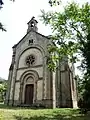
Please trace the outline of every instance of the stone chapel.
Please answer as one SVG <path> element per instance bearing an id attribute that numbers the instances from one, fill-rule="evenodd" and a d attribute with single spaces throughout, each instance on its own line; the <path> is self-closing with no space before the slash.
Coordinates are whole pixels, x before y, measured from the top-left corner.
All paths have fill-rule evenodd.
<path id="1" fill-rule="evenodd" d="M 38 33 L 37 22 L 33 16 L 32 19 L 27 23 L 28 25 L 28 27 L 26 35 L 16 44 L 12 47 L 13 49 L 12 61 L 9 70 L 8 83 L 8 87 L 6 97 L 6 104 L 8 105 L 21 106 L 42 105 L 48 108 L 52 108 L 53 102 L 55 102 L 56 106 L 57 107 L 61 107 L 76 108 L 77 106 L 77 99 L 76 82 L 74 78 L 75 77 L 74 72 L 74 66 L 69 64 L 68 60 L 66 59 L 61 62 L 61 64 L 58 60 L 58 63 L 56 71 L 55 81 L 54 85 L 53 85 L 53 81 L 52 72 L 48 69 L 47 60 L 47 59 L 49 55 L 47 48 L 48 48 L 48 45 L 52 44 L 50 38 L 50 37 L 42 35 L 43 34 Z M 53 91 L 53 86 L 54 86 L 55 87 L 55 91 Z"/>

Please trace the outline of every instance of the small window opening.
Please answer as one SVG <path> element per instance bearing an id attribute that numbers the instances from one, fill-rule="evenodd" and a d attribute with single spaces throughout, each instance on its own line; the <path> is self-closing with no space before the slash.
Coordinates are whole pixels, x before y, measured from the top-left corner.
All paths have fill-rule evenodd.
<path id="1" fill-rule="evenodd" d="M 31 39 L 30 41 L 29 39 L 29 44 L 33 44 L 33 39 Z"/>

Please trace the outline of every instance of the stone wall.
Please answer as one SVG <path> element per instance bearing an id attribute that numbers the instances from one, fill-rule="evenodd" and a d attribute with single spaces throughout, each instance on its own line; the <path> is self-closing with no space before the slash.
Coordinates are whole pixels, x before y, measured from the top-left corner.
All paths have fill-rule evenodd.
<path id="1" fill-rule="evenodd" d="M 37 83 L 37 100 L 42 100 L 42 95 L 43 93 L 42 89 L 43 91 L 43 81 L 41 80 L 40 79 Z"/>

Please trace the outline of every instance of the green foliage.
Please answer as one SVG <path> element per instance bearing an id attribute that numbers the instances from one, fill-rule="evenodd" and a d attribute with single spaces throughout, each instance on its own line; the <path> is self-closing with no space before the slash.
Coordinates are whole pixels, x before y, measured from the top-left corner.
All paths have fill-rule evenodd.
<path id="1" fill-rule="evenodd" d="M 83 58 L 81 62 L 81 66 L 80 66 L 83 71 L 83 75 L 84 75 L 83 79 L 81 80 L 82 82 L 79 87 L 79 88 L 83 90 L 83 98 L 86 103 L 86 100 L 89 104 L 85 105 L 88 107 L 90 106 L 89 103 L 90 105 L 90 83 L 89 85 L 90 81 L 90 7 L 89 3 L 86 3 L 80 7 L 78 3 L 77 5 L 75 2 L 71 2 L 73 3 L 69 3 L 65 6 L 63 11 L 55 12 L 50 11 L 46 13 L 45 12 L 44 10 L 41 11 L 42 13 L 41 17 L 43 21 L 46 25 L 50 25 L 53 32 L 53 34 L 51 38 L 53 40 L 54 44 L 51 48 L 49 46 L 50 54 L 51 52 L 54 56 L 54 57 L 58 55 L 57 59 L 62 60 L 64 56 L 68 56 L 68 59 L 72 62 L 77 62 L 78 58 L 81 57 Z M 53 0 L 49 0 L 51 1 L 50 4 L 51 6 L 52 8 L 53 6 Z M 52 56 L 52 61 L 54 61 L 53 57 Z M 54 0 L 54 2 L 55 4 L 56 0 Z"/>
<path id="2" fill-rule="evenodd" d="M 85 44 L 87 40 L 87 38 L 86 40 L 90 27 L 90 5 L 87 3 L 80 8 L 76 3 L 72 3 L 70 4 L 69 4 L 65 7 L 63 12 L 51 12 L 45 13 L 45 11 L 42 11 L 42 16 L 41 16 L 45 24 L 49 24 L 51 27 L 53 31 L 53 35 L 52 39 L 55 41 L 56 39 L 56 42 L 54 43 L 58 44 L 58 47 L 59 51 L 63 51 L 61 52 L 65 55 L 69 54 L 71 56 L 79 50 L 81 51 Z"/>
<path id="3" fill-rule="evenodd" d="M 76 77 L 75 75 L 75 78 L 77 82 L 77 86 L 78 94 L 78 100 L 81 99 L 83 99 L 83 96 L 82 96 L 85 90 L 85 83 L 84 85 L 85 80 L 81 78 L 77 75 Z"/>
<path id="4" fill-rule="evenodd" d="M 7 86 L 7 82 L 5 81 L 0 81 L 0 101 L 4 101 L 6 93 Z"/>
<path id="5" fill-rule="evenodd" d="M 60 50 L 61 57 L 62 56 L 69 55 L 67 56 L 71 59 L 70 60 L 72 59 L 74 54 L 77 53 L 83 52 L 83 50 L 81 49 L 85 48 L 85 44 L 87 41 L 87 36 L 90 29 L 90 5 L 87 3 L 80 8 L 76 3 L 72 3 L 70 4 L 69 4 L 65 7 L 63 12 L 49 12 L 45 13 L 44 9 L 42 12 L 42 16 L 41 17 L 44 22 L 47 26 L 48 23 L 51 27 L 53 31 L 53 35 L 52 38 L 57 47 L 58 48 L 53 50 L 56 50 L 54 51 L 59 53 Z M 77 58 L 75 56 L 74 63 Z"/>

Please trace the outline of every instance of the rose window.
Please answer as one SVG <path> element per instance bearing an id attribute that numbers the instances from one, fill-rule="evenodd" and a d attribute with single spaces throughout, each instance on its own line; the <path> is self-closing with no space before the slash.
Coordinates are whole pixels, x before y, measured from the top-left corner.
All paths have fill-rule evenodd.
<path id="1" fill-rule="evenodd" d="M 35 56 L 33 55 L 29 55 L 26 59 L 26 64 L 29 66 L 34 64 L 35 62 Z"/>

